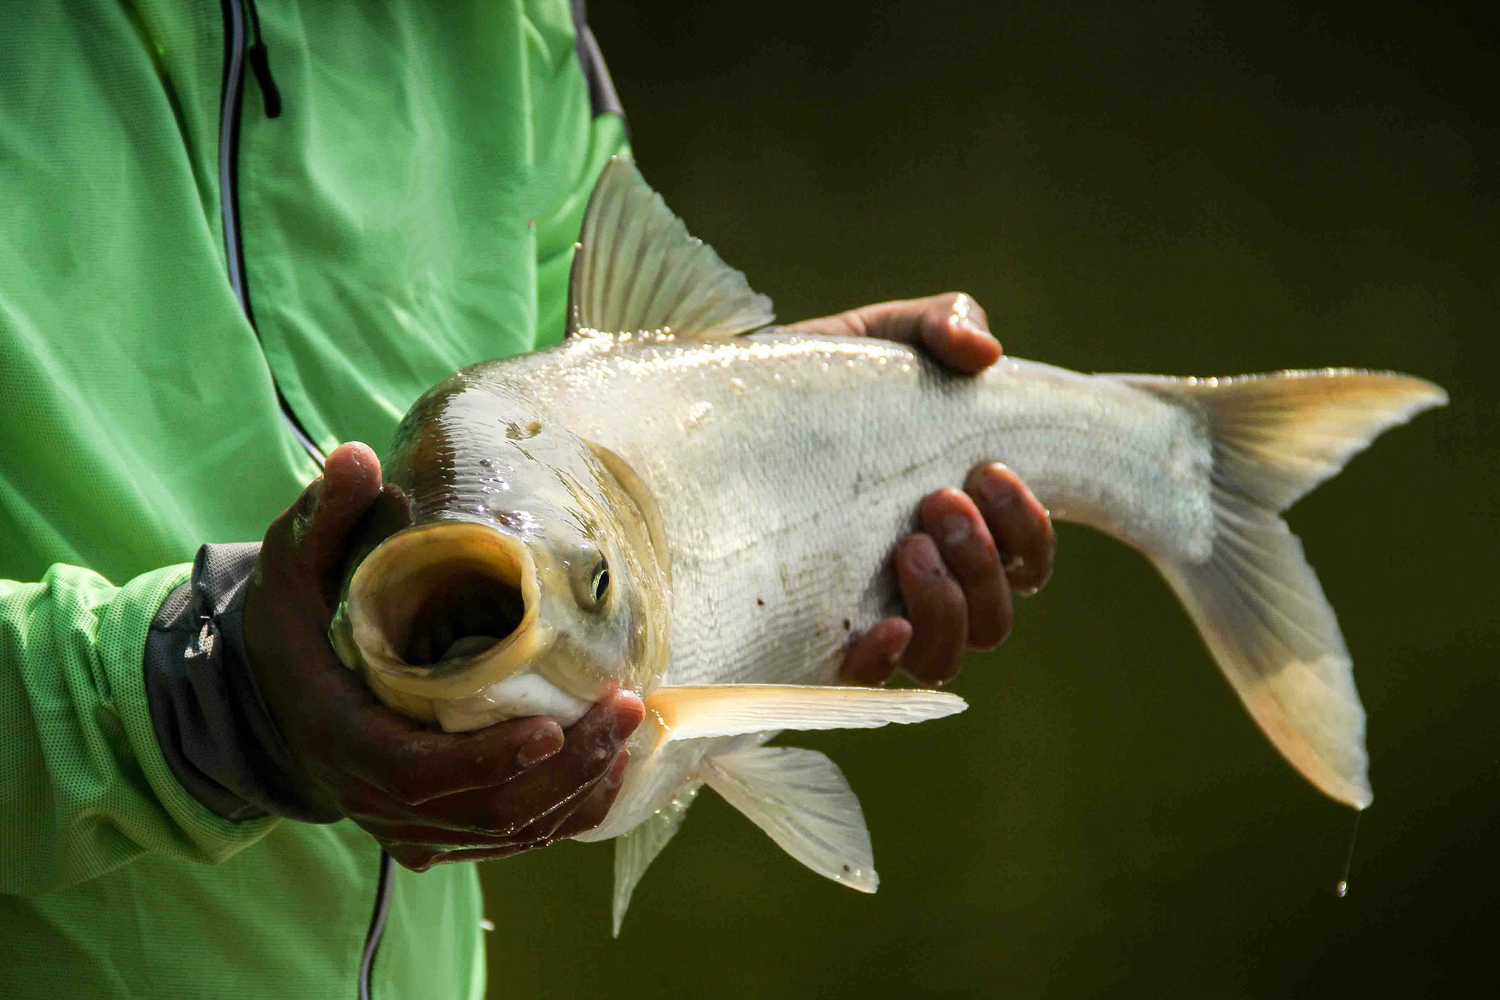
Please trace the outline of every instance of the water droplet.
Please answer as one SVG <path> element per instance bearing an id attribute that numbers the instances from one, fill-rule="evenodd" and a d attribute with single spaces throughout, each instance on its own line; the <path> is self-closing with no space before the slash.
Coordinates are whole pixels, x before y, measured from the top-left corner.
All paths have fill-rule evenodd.
<path id="1" fill-rule="evenodd" d="M 1341 876 L 1336 885 L 1336 894 L 1338 898 L 1345 898 L 1347 891 L 1355 844 L 1358 832 L 1360 819 L 1363 811 L 1356 811 Z"/>

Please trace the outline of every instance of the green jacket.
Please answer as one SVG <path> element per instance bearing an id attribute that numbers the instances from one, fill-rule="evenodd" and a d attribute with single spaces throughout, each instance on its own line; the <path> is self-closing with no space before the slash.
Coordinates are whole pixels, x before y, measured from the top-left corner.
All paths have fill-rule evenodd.
<path id="1" fill-rule="evenodd" d="M 0 448 L 0 992 L 4 997 L 352 996 L 376 894 L 379 847 L 354 824 L 225 817 L 187 789 L 165 757 L 143 682 L 143 651 L 157 611 L 187 582 L 200 543 L 253 541 L 318 471 L 312 451 L 357 438 L 382 449 L 414 397 L 450 371 L 482 359 L 526 351 L 561 337 L 572 246 L 597 171 L 626 141 L 596 49 L 565 2 L 328 4 L 259 0 L 260 50 L 249 0 L 138 0 L 131 2 L 8 3 L 0 33 L 0 395 L 7 417 Z M 371 983 L 375 997 L 478 997 L 484 992 L 480 889 L 473 865 L 446 865 L 420 876 L 399 868 Z M 255 71 L 264 52 L 272 76 Z"/>

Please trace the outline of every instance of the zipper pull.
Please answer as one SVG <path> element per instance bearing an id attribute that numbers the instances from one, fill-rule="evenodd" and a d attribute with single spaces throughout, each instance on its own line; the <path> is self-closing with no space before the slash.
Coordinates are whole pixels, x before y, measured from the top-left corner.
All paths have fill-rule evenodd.
<path id="1" fill-rule="evenodd" d="M 282 107 L 281 96 L 272 76 L 268 58 L 268 51 L 263 41 L 258 36 L 247 52 L 248 60 L 263 95 L 266 117 L 273 119 L 280 116 Z"/>

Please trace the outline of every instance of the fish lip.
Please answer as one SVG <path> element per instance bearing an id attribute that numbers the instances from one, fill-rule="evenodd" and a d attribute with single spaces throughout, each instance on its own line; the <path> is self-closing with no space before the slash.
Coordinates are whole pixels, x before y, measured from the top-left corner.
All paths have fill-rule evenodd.
<path id="1" fill-rule="evenodd" d="M 550 631 L 539 622 L 540 590 L 536 561 L 527 543 L 494 525 L 472 521 L 444 520 L 410 527 L 392 535 L 368 554 L 350 578 L 346 602 L 351 638 L 373 682 L 405 694 L 431 698 L 463 697 L 529 668 L 551 643 Z M 406 603 L 393 591 L 428 567 L 445 562 L 492 575 L 521 592 L 524 613 L 515 627 L 492 646 L 476 655 L 430 665 L 410 664 L 392 642 L 388 630 L 392 599 L 397 603 L 396 618 L 407 612 L 415 618 L 423 590 Z M 398 629 L 408 628 L 410 622 L 398 624 Z"/>

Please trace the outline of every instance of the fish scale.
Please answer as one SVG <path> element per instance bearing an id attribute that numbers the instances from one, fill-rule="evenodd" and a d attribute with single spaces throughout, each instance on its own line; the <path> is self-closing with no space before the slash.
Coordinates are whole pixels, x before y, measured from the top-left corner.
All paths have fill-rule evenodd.
<path id="1" fill-rule="evenodd" d="M 1013 468 L 1056 516 L 1088 523 L 1140 547 L 1183 558 L 1207 548 L 1212 529 L 1207 428 L 1190 403 L 1036 363 L 1007 358 L 977 377 L 959 379 L 903 344 L 786 334 L 756 334 L 728 343 L 674 342 L 623 346 L 588 342 L 504 364 L 503 381 L 474 387 L 533 394 L 539 410 L 623 456 L 647 482 L 661 508 L 673 552 L 673 655 L 664 683 L 829 683 L 847 642 L 844 618 L 859 632 L 900 608 L 888 560 L 895 540 L 913 528 L 913 499 L 961 479 L 975 463 L 1000 460 Z M 609 415 L 647 411 L 684 433 L 640 439 L 632 426 Z M 577 366 L 592 369 L 586 382 L 556 377 Z M 774 428 L 774 438 L 744 433 L 746 427 Z M 689 417 L 706 402 L 712 419 Z M 704 371 L 731 374 L 704 381 Z"/>

